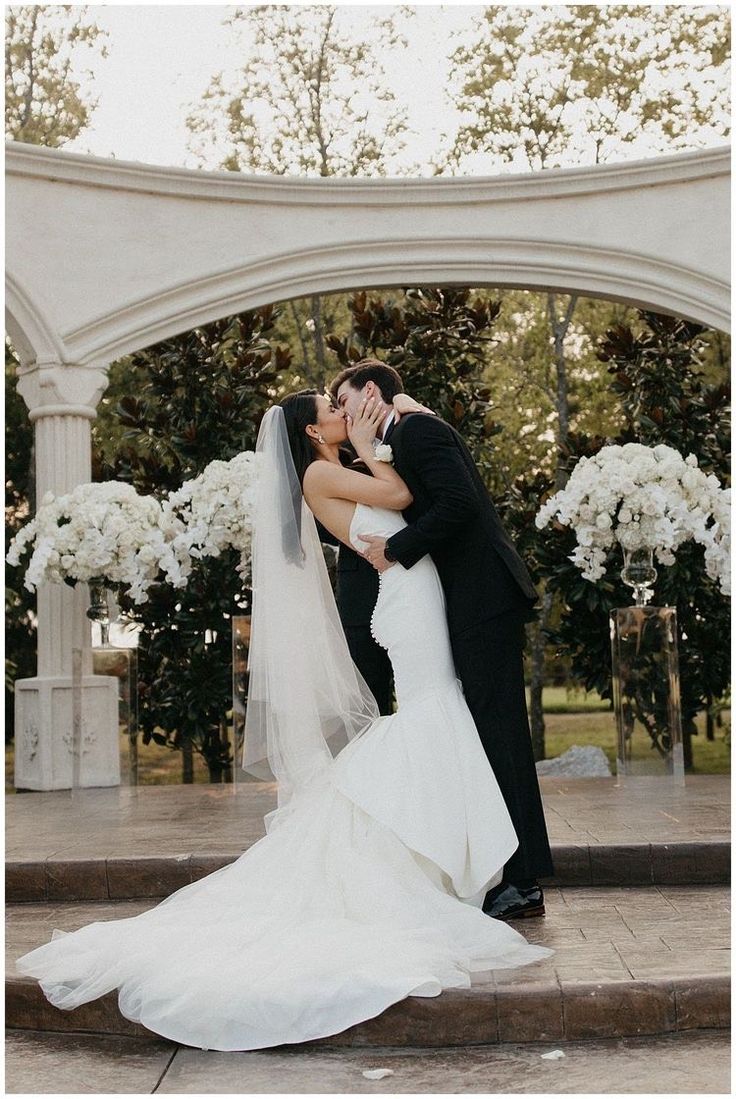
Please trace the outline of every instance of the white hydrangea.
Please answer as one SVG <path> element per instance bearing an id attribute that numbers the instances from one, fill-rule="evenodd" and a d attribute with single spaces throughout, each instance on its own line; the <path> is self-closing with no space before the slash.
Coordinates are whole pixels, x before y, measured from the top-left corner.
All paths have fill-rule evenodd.
<path id="1" fill-rule="evenodd" d="M 676 548 L 691 538 L 705 547 L 705 565 L 708 576 L 718 582 L 723 593 L 730 596 L 730 489 L 723 489 L 715 475 L 706 475 L 698 466 L 697 459 L 693 453 L 684 458 L 674 449 L 663 444 L 651 448 L 635 443 L 603 447 L 593 458 L 582 457 L 575 467 L 565 488 L 554 495 L 542 506 L 535 520 L 540 530 L 554 518 L 575 530 L 578 544 L 570 558 L 588 580 L 595 581 L 603 577 L 606 553 L 616 541 L 626 549 L 651 548 L 662 565 L 674 564 Z"/>
<path id="2" fill-rule="evenodd" d="M 12 565 L 18 565 L 29 548 L 33 547 L 24 582 L 26 589 L 33 591 L 43 582 L 61 582 L 67 579 L 79 581 L 101 580 L 109 585 L 126 584 L 135 603 L 144 603 L 148 600 L 147 589 L 156 578 L 160 568 L 176 573 L 177 565 L 163 527 L 161 506 L 155 497 L 138 495 L 133 487 L 125 483 L 113 481 L 78 485 L 71 493 L 56 497 L 51 492 L 45 495 L 35 517 L 18 532 L 11 544 L 6 560 Z"/>
<path id="3" fill-rule="evenodd" d="M 250 566 L 251 540 L 257 462 L 256 455 L 251 451 L 243 451 L 229 461 L 213 460 L 199 476 L 183 483 L 180 489 L 170 494 L 163 504 L 164 526 L 171 538 L 171 546 L 182 573 L 188 575 L 191 570 L 192 558 L 218 557 L 225 548 L 234 548 L 240 551 L 241 559 L 237 570 L 245 579 Z"/>

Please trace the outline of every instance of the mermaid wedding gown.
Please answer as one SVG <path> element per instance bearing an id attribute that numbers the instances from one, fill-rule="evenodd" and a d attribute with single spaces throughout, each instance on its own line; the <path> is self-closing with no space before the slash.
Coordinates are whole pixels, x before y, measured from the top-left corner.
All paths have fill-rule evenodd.
<path id="1" fill-rule="evenodd" d="M 408 571 L 398 564 L 383 572 L 371 629 L 388 652 L 394 669 L 398 712 L 379 719 L 342 749 L 327 769 L 277 814 L 267 834 L 231 864 L 177 891 L 152 909 L 132 918 L 95 922 L 69 934 L 55 929 L 52 940 L 18 959 L 18 971 L 38 979 L 47 998 L 60 1009 L 71 1009 L 117 988 L 122 1015 L 180 1044 L 216 1050 L 250 1050 L 330 1036 L 376 1015 L 407 996 L 438 996 L 443 989 L 470 987 L 473 972 L 526 965 L 552 953 L 481 911 L 482 898 L 518 844 L 515 831 L 455 676 L 440 581 L 431 559 L 427 556 Z M 406 524 L 398 513 L 357 504 L 351 527 L 351 542 L 361 550 L 360 533 L 391 535 Z"/>

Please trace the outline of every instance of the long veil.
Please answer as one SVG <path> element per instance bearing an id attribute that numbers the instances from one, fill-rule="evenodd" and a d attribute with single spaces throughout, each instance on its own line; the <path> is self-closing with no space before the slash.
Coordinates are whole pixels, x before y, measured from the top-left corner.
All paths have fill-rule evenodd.
<path id="1" fill-rule="evenodd" d="M 283 409 L 274 405 L 264 416 L 256 443 L 257 478 L 252 541 L 253 594 L 249 659 L 249 683 L 242 768 L 261 779 L 277 779 L 279 809 L 328 769 L 331 759 L 348 741 L 361 734 L 380 715 L 374 698 L 351 658 L 338 613 L 314 519 L 305 502 L 291 455 Z"/>

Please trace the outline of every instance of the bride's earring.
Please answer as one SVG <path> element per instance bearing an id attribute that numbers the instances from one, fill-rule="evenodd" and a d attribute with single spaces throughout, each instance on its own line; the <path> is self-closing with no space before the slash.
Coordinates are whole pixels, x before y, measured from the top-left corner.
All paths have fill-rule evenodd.
<path id="1" fill-rule="evenodd" d="M 319 443 L 323 445 L 325 441 L 322 435 L 318 433 L 317 439 Z"/>

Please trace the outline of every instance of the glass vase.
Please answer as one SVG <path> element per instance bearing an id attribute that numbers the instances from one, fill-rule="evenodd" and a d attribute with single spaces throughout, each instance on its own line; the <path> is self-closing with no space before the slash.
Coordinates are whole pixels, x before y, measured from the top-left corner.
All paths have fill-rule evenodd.
<path id="1" fill-rule="evenodd" d="M 91 653 L 93 675 L 110 677 L 117 681 L 119 749 L 121 757 L 121 776 L 131 786 L 138 785 L 138 718 L 136 634 L 131 635 L 118 626 L 118 613 L 112 589 L 102 580 L 88 581 L 90 602 L 86 615 L 93 624 Z M 111 600 L 116 608 L 111 612 Z M 113 628 L 116 635 L 114 640 L 111 635 Z"/>
<path id="2" fill-rule="evenodd" d="M 657 577 L 657 571 L 654 565 L 652 547 L 638 547 L 631 550 L 623 546 L 624 566 L 620 575 L 625 584 L 633 589 L 635 605 L 641 607 L 649 603 L 653 596 L 653 586 Z"/>
<path id="3" fill-rule="evenodd" d="M 109 592 L 104 580 L 95 579 L 88 581 L 89 597 L 90 601 L 86 613 L 88 619 L 99 626 L 101 639 L 99 644 L 103 647 L 110 645 L 109 639 L 111 620 L 108 596 Z"/>

